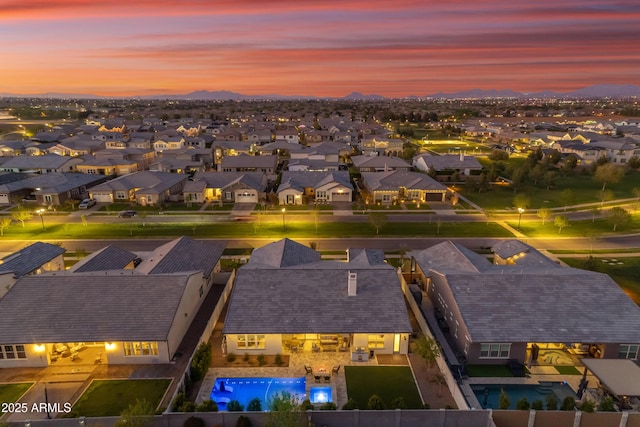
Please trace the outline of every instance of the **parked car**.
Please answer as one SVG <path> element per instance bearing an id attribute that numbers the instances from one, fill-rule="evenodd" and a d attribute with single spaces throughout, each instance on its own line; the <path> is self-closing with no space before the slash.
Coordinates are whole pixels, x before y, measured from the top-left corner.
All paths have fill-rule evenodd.
<path id="1" fill-rule="evenodd" d="M 121 212 L 117 215 L 121 218 L 132 218 L 136 216 L 137 214 L 137 212 L 133 210 L 126 210 Z"/>
<path id="2" fill-rule="evenodd" d="M 85 199 L 81 201 L 79 205 L 79 209 L 87 209 L 95 205 L 96 204 L 96 200 L 94 199 Z"/>

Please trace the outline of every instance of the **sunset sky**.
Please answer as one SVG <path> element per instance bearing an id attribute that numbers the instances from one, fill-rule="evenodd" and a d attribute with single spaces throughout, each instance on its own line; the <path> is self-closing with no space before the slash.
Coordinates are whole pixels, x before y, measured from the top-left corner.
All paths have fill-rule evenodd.
<path id="1" fill-rule="evenodd" d="M 29 94 L 52 92 L 117 96 L 187 93 L 194 90 L 227 90 L 250 95 L 282 94 L 287 95 L 344 96 L 353 91 L 397 97 L 474 89 L 510 89 L 525 92 L 544 90 L 568 91 L 599 83 L 640 84 L 640 0 L 511 0 L 397 0 L 393 1 L 357 0 L 218 0 L 0 0 L 0 93 Z"/>

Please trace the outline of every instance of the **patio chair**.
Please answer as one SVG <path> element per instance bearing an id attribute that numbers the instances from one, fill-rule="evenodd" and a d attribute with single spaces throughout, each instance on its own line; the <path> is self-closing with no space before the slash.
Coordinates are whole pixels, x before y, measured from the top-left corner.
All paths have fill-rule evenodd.
<path id="1" fill-rule="evenodd" d="M 332 370 L 332 374 L 338 374 L 340 369 L 341 365 L 336 365 L 334 366 L 333 366 Z"/>
<path id="2" fill-rule="evenodd" d="M 312 368 L 307 366 L 308 365 L 304 365 L 304 368 L 306 372 L 306 374 L 313 374 L 313 372 Z"/>

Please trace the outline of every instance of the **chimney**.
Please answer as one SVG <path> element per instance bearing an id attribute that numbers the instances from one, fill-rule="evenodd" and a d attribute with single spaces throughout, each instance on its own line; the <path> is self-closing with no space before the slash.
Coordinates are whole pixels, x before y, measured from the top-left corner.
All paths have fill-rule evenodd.
<path id="1" fill-rule="evenodd" d="M 350 272 L 349 270 L 348 275 L 348 296 L 356 296 L 357 292 L 357 273 L 355 272 Z"/>

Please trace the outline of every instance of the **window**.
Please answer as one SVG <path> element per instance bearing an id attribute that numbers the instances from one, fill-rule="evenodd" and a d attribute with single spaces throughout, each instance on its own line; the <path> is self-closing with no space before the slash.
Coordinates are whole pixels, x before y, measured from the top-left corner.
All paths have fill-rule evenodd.
<path id="1" fill-rule="evenodd" d="M 490 344 L 486 343 L 482 343 L 480 351 L 480 358 L 504 359 L 509 358 L 510 352 L 511 343 L 492 343 Z"/>
<path id="2" fill-rule="evenodd" d="M 266 345 L 266 340 L 265 335 L 248 334 L 237 335 L 238 349 L 265 349 Z"/>
<path id="3" fill-rule="evenodd" d="M 0 359 L 26 359 L 26 353 L 24 345 L 5 345 L 0 347 Z"/>
<path id="4" fill-rule="evenodd" d="M 638 355 L 640 348 L 640 344 L 621 344 L 619 347 L 619 352 L 618 359 L 631 359 L 635 360 L 638 359 Z"/>
<path id="5" fill-rule="evenodd" d="M 391 196 L 388 194 L 383 194 L 382 196 L 382 200 L 383 202 L 387 202 L 391 200 Z"/>
<path id="6" fill-rule="evenodd" d="M 383 334 L 378 334 L 374 335 L 368 335 L 368 348 L 371 349 L 381 349 L 385 348 L 385 335 Z"/>
<path id="7" fill-rule="evenodd" d="M 327 192 L 325 191 L 317 191 L 316 194 L 316 198 L 321 199 L 326 199 L 327 195 Z"/>
<path id="8" fill-rule="evenodd" d="M 233 192 L 227 191 L 225 193 L 225 200 L 231 200 L 233 198 L 232 193 Z"/>
<path id="9" fill-rule="evenodd" d="M 124 355 L 127 356 L 134 357 L 141 356 L 158 355 L 158 346 L 157 342 L 123 342 Z"/>
<path id="10" fill-rule="evenodd" d="M 118 199 L 122 200 L 126 199 L 126 192 L 122 191 L 116 191 L 115 196 L 116 199 Z"/>

